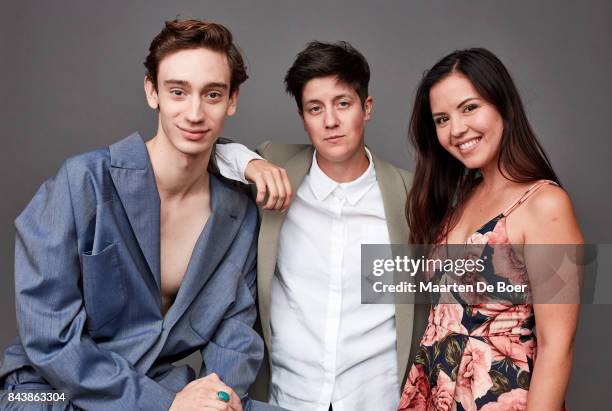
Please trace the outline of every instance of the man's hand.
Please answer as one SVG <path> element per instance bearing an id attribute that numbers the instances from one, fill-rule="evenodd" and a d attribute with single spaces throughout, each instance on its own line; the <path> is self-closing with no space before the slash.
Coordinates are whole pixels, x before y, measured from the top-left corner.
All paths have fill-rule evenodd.
<path id="1" fill-rule="evenodd" d="M 256 200 L 257 204 L 263 204 L 267 192 L 268 199 L 263 208 L 270 210 L 279 210 L 283 211 L 289 208 L 292 195 L 292 188 L 285 169 L 277 166 L 265 160 L 256 159 L 249 162 L 245 170 L 245 178 L 256 185 L 257 189 L 257 195 Z"/>
<path id="2" fill-rule="evenodd" d="M 213 373 L 205 377 L 195 380 L 184 387 L 176 396 L 169 410 L 170 411 L 200 411 L 204 410 L 227 411 L 243 411 L 242 405 L 239 397 L 231 388 L 224 384 L 216 374 Z M 230 399 L 227 403 L 220 400 L 216 394 L 220 391 L 224 391 L 230 395 Z"/>

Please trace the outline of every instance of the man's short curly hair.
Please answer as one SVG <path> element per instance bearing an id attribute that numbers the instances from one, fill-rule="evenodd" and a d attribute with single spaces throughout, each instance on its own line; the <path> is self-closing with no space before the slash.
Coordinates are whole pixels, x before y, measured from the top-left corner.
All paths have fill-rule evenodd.
<path id="1" fill-rule="evenodd" d="M 157 91 L 157 78 L 159 66 L 162 59 L 169 55 L 178 51 L 188 49 L 205 48 L 215 51 L 224 53 L 227 57 L 231 73 L 230 88 L 230 93 L 235 91 L 248 77 L 244 60 L 238 48 L 233 42 L 232 34 L 225 26 L 216 23 L 198 20 L 176 20 L 166 21 L 163 29 L 152 41 L 149 48 L 149 53 L 145 59 L 146 75 Z"/>

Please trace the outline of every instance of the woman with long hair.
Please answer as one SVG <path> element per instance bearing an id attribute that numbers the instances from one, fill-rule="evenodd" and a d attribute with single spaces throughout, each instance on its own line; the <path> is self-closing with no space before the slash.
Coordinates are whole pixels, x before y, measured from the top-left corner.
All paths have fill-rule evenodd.
<path id="1" fill-rule="evenodd" d="M 505 245 L 509 253 L 497 255 L 515 274 L 516 278 L 524 278 L 536 269 L 537 257 L 514 251 L 530 244 L 583 244 L 583 239 L 570 201 L 528 122 L 520 97 L 508 72 L 499 59 L 488 50 L 476 48 L 453 52 L 434 65 L 424 76 L 418 87 L 410 123 L 410 138 L 416 152 L 416 167 L 412 191 L 408 197 L 407 212 L 412 244 L 486 244 Z M 578 317 L 578 305 L 499 302 L 467 303 L 458 296 L 454 304 L 433 303 L 427 328 L 403 389 L 399 410 L 562 410 L 571 369 L 573 343 Z"/>

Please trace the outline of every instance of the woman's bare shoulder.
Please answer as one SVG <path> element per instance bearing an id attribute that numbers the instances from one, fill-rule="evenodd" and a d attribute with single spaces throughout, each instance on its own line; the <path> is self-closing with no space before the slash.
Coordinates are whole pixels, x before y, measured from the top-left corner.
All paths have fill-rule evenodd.
<path id="1" fill-rule="evenodd" d="M 541 187 L 525 201 L 520 213 L 523 224 L 525 243 L 551 244 L 575 244 L 584 242 L 578 224 L 571 199 L 565 190 L 553 184 Z"/>

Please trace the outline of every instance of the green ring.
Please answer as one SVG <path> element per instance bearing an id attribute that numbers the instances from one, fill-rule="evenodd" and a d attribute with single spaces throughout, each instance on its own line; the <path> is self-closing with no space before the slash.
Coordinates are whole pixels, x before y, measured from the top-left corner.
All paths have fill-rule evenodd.
<path id="1" fill-rule="evenodd" d="M 218 399 L 224 402 L 229 402 L 230 398 L 230 396 L 227 392 L 223 391 L 218 391 L 217 394 Z"/>

